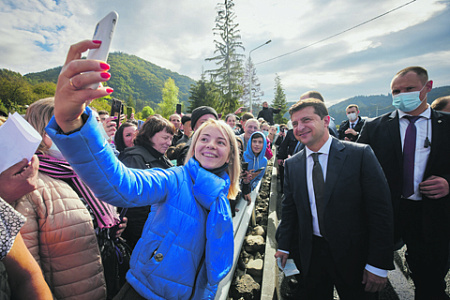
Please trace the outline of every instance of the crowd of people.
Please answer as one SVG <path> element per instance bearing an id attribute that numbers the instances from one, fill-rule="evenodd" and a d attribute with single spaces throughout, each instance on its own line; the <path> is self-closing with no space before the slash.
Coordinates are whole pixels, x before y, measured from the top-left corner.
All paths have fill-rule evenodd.
<path id="1" fill-rule="evenodd" d="M 450 116 L 444 112 L 450 106 L 448 96 L 437 100 L 431 106 L 427 104 L 427 94 L 433 87 L 426 70 L 420 67 L 406 68 L 395 75 L 391 84 L 395 111 L 369 121 L 360 116 L 359 106 L 352 104 L 346 108 L 347 119 L 337 128 L 329 115 L 321 94 L 315 91 L 305 92 L 289 111 L 291 120 L 286 124 L 273 124 L 273 115 L 281 110 L 269 108 L 266 101 L 257 119 L 248 111 L 240 117 L 233 113 L 226 115 L 222 121 L 214 108 L 206 106 L 197 107 L 189 114 L 173 114 L 167 119 L 155 114 L 143 122 L 131 118 L 126 120 L 89 107 L 90 100 L 111 94 L 113 89 L 106 87 L 95 90 L 78 88 L 99 81 L 106 82 L 111 76 L 100 76 L 111 68 L 103 62 L 80 59 L 83 52 L 100 46 L 92 41 L 83 41 L 72 46 L 58 79 L 55 97 L 38 100 L 28 108 L 25 118 L 43 139 L 30 163 L 24 159 L 0 174 L 0 225 L 1 231 L 0 296 L 9 299 L 214 299 L 219 283 L 229 272 L 233 262 L 234 240 L 232 219 L 237 201 L 242 197 L 251 204 L 250 194 L 262 179 L 275 146 L 283 197 L 281 222 L 277 231 L 278 250 L 275 256 L 283 268 L 288 258 L 293 258 L 299 269 L 297 294 L 304 299 L 333 299 L 333 287 L 337 289 L 341 299 L 374 299 L 385 286 L 388 271 L 393 269 L 393 251 L 406 244 L 407 260 L 416 289 L 416 299 L 446 299 L 444 278 L 449 268 L 450 218 Z"/>

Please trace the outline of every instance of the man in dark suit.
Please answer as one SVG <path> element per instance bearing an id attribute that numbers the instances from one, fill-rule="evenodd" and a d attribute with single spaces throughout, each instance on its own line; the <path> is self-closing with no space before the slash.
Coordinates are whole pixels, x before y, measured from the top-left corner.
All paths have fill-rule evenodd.
<path id="1" fill-rule="evenodd" d="M 383 169 L 389 184 L 394 210 L 395 238 L 398 242 L 401 237 L 407 248 L 406 258 L 415 286 L 415 299 L 448 299 L 445 293 L 446 285 L 444 279 L 447 272 L 450 232 L 450 198 L 449 193 L 450 171 L 450 115 L 434 111 L 427 103 L 427 94 L 432 88 L 432 81 L 428 79 L 427 71 L 421 67 L 409 67 L 397 72 L 391 83 L 391 87 L 395 111 L 367 121 L 361 132 L 358 142 L 369 144 L 374 151 Z"/>
<path id="2" fill-rule="evenodd" d="M 348 120 L 343 121 L 339 127 L 338 136 L 339 140 L 356 141 L 363 126 L 366 121 L 360 117 L 359 114 L 360 113 L 358 105 L 354 104 L 350 104 L 346 109 L 346 113 Z"/>
<path id="3" fill-rule="evenodd" d="M 295 135 L 306 147 L 297 154 L 285 161 L 285 183 L 284 188 L 285 198 L 283 202 L 281 222 L 277 230 L 278 250 L 274 257 L 280 258 L 283 268 L 289 256 L 288 252 L 296 246 L 291 244 L 294 232 L 298 232 L 299 259 L 297 263 L 302 276 L 300 292 L 305 299 L 333 299 L 333 285 L 342 299 L 368 299 L 375 296 L 372 292 L 377 292 L 384 288 L 387 281 L 387 270 L 393 269 L 393 215 L 388 186 L 383 171 L 370 147 L 338 140 L 330 135 L 328 129 L 330 118 L 324 102 L 314 99 L 305 99 L 290 107 L 290 113 Z"/>

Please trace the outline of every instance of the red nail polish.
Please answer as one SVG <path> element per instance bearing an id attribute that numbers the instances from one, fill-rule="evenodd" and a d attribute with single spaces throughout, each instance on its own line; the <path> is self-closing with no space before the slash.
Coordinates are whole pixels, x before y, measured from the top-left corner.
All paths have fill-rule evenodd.
<path id="1" fill-rule="evenodd" d="M 106 72 L 103 72 L 100 74 L 102 78 L 107 79 L 109 79 L 111 76 L 111 74 Z"/>
<path id="2" fill-rule="evenodd" d="M 96 44 L 100 44 L 103 42 L 99 40 L 93 40 L 92 42 Z"/>
<path id="3" fill-rule="evenodd" d="M 112 88 L 107 88 L 106 91 L 109 95 L 110 94 L 114 91 Z"/>
<path id="4" fill-rule="evenodd" d="M 100 68 L 103 70 L 109 70 L 110 69 L 110 65 L 106 63 L 100 63 Z"/>

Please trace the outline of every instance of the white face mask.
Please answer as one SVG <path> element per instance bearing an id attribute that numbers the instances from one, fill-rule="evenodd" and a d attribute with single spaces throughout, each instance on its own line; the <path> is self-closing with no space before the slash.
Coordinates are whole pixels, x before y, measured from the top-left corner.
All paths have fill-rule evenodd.
<path id="1" fill-rule="evenodd" d="M 426 85 L 424 85 L 420 91 L 409 92 L 405 93 L 401 93 L 392 96 L 393 100 L 392 105 L 396 108 L 404 112 L 408 112 L 412 111 L 416 109 L 421 105 L 422 101 L 420 98 L 420 94 L 423 89 Z"/>
<path id="2" fill-rule="evenodd" d="M 351 121 L 355 121 L 357 118 L 356 113 L 349 113 L 348 115 L 347 113 L 347 118 Z"/>

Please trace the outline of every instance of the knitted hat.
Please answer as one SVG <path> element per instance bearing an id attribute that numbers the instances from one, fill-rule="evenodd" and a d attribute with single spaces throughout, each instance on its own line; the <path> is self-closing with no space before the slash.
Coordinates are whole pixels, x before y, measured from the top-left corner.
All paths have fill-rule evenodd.
<path id="1" fill-rule="evenodd" d="M 191 115 L 189 114 L 185 115 L 183 115 L 181 119 L 181 123 L 184 125 L 186 122 L 191 121 Z"/>
<path id="2" fill-rule="evenodd" d="M 191 116 L 191 127 L 193 131 L 199 118 L 207 114 L 211 114 L 215 116 L 216 120 L 218 119 L 218 115 L 216 111 L 211 107 L 207 106 L 202 106 L 193 110 Z"/>

